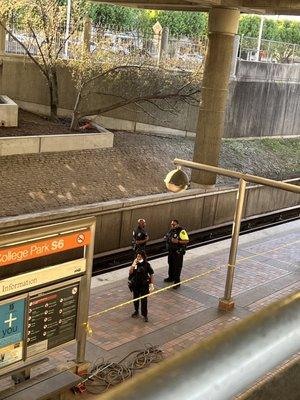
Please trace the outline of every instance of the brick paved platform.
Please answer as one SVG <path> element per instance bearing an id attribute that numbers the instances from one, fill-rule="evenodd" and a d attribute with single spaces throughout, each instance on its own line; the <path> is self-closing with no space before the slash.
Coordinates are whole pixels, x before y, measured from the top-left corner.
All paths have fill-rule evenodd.
<path id="1" fill-rule="evenodd" d="M 182 279 L 188 278 L 221 266 L 218 270 L 181 286 L 178 290 L 171 289 L 149 298 L 149 323 L 145 323 L 142 318 L 132 319 L 133 304 L 90 319 L 90 323 L 94 333 L 89 337 L 86 358 L 92 362 L 101 357 L 107 360 L 117 361 L 133 350 L 141 349 L 147 344 L 158 345 L 162 348 L 165 357 L 169 357 L 257 311 L 274 301 L 300 289 L 300 220 L 254 233 L 241 236 L 238 257 L 238 263 L 233 288 L 233 296 L 236 302 L 235 309 L 226 313 L 218 310 L 218 299 L 223 295 L 226 272 L 226 266 L 229 250 L 229 240 L 189 250 L 185 257 Z M 127 271 L 122 270 L 93 278 L 93 284 L 90 305 L 90 315 L 127 300 L 132 296 L 127 287 Z M 155 272 L 155 285 L 156 289 L 168 286 L 163 282 L 167 269 L 166 257 L 150 262 Z M 66 364 L 74 358 L 74 346 L 70 346 L 62 351 L 53 353 L 51 364 Z M 94 395 L 83 395 L 83 399 L 92 399 Z"/>

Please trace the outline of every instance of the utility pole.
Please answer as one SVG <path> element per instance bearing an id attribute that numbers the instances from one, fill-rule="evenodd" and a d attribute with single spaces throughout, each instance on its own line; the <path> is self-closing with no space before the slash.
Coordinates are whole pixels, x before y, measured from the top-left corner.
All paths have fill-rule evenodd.
<path id="1" fill-rule="evenodd" d="M 162 33 L 163 29 L 159 21 L 157 21 L 152 28 L 154 32 L 154 40 L 157 44 L 157 66 L 161 65 L 160 64 L 160 60 L 162 51 Z"/>
<path id="2" fill-rule="evenodd" d="M 87 15 L 84 19 L 83 39 L 83 46 L 86 51 L 89 52 L 91 51 L 91 45 L 90 47 L 91 37 L 91 33 L 92 27 L 91 20 Z"/>
<path id="3" fill-rule="evenodd" d="M 71 13 L 71 6 L 72 0 L 68 0 L 67 7 L 67 18 L 66 22 L 65 39 L 65 50 L 64 52 L 65 58 L 68 58 L 68 47 L 70 27 Z"/>
<path id="4" fill-rule="evenodd" d="M 160 52 L 159 59 L 160 61 L 166 58 L 167 58 L 168 54 L 169 36 L 169 29 L 168 27 L 164 27 L 162 30 L 161 35 Z"/>
<path id="5" fill-rule="evenodd" d="M 4 54 L 5 52 L 5 45 L 6 37 L 6 33 L 5 29 L 1 26 L 0 27 L 0 54 Z M 2 20 L 2 22 L 4 25 L 5 27 L 6 21 L 4 20 Z"/>
<path id="6" fill-rule="evenodd" d="M 261 46 L 262 36 L 264 20 L 265 17 L 263 16 L 261 16 L 259 32 L 257 48 L 256 55 L 256 61 L 259 61 L 259 57 Z"/>

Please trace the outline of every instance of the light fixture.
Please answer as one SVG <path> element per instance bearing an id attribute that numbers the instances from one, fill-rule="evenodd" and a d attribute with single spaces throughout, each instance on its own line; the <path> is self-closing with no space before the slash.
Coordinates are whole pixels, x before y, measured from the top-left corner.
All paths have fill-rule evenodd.
<path id="1" fill-rule="evenodd" d="M 179 166 L 178 168 L 169 172 L 166 177 L 164 181 L 168 190 L 175 193 L 178 193 L 183 191 L 186 190 L 189 184 L 189 179 L 187 175 L 184 171 L 183 172 Z"/>

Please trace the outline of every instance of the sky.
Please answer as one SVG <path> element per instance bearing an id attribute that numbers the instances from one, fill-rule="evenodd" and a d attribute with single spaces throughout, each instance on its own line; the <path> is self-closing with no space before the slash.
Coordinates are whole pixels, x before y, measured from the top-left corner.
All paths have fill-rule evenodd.
<path id="1" fill-rule="evenodd" d="M 300 22 L 300 16 L 295 16 L 281 15 L 277 16 L 271 15 L 266 15 L 266 18 L 270 19 L 287 20 L 292 20 Z"/>

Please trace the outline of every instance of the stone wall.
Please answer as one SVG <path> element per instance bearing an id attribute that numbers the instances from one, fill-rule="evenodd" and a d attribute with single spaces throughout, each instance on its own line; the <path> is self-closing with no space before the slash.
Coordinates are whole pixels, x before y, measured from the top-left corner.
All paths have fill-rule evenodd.
<path id="1" fill-rule="evenodd" d="M 224 137 L 250 137 L 300 135 L 300 65 L 274 64 L 240 61 L 238 64 L 236 77 L 231 81 Z M 49 107 L 48 93 L 45 80 L 39 71 L 26 57 L 6 55 L 0 61 L 0 93 L 6 94 L 16 101 L 21 106 L 31 111 L 47 114 Z M 107 128 L 124 129 L 157 133 L 167 133 L 192 136 L 195 134 L 198 115 L 198 107 L 183 104 L 177 116 L 160 111 L 154 107 L 148 107 L 149 111 L 155 118 L 142 113 L 140 109 L 134 108 L 118 109 L 106 114 L 101 120 Z M 61 115 L 69 115 L 74 103 L 76 95 L 73 83 L 67 68 L 61 67 L 59 73 L 59 89 L 60 107 L 59 111 Z M 111 97 L 94 94 L 89 100 L 88 105 L 93 109 L 98 103 L 106 104 L 113 99 Z M 126 87 L 126 90 L 139 90 L 139 83 L 125 79 L 118 84 Z M 117 86 L 109 87 L 114 93 L 119 91 Z M 112 86 L 108 81 L 105 85 Z"/>

